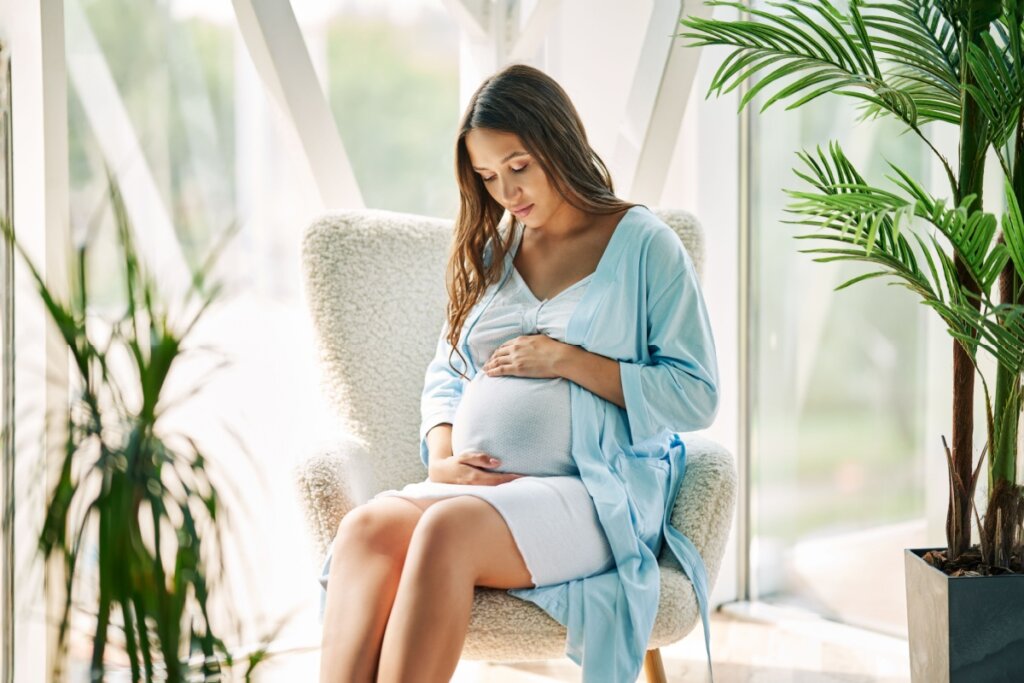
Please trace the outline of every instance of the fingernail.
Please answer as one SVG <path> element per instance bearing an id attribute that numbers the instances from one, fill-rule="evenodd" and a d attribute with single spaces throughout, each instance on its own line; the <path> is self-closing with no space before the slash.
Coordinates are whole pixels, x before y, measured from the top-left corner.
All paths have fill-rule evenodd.
<path id="1" fill-rule="evenodd" d="M 494 459 L 495 458 L 490 458 L 489 460 L 490 464 L 494 465 L 498 464 L 498 460 Z"/>

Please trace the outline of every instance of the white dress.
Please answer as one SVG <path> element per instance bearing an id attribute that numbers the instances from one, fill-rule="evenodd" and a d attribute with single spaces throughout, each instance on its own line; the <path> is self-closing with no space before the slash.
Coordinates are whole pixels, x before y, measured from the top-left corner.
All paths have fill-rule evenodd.
<path id="1" fill-rule="evenodd" d="M 481 370 L 465 387 L 453 421 L 452 443 L 455 454 L 469 450 L 486 452 L 502 462 L 490 470 L 528 475 L 496 486 L 449 484 L 426 480 L 379 493 L 374 497 L 435 498 L 471 495 L 487 501 L 503 516 L 537 587 L 602 573 L 614 566 L 614 557 L 572 456 L 569 384 L 565 378 L 546 379 L 488 375 Z M 588 276 L 548 299 L 538 300 L 514 267 L 511 274 L 468 334 L 468 345 L 476 367 L 482 367 L 500 344 L 522 335 L 542 334 L 564 342 L 567 322 L 593 275 Z M 522 227 L 519 223 L 512 251 L 514 257 L 522 237 Z"/>

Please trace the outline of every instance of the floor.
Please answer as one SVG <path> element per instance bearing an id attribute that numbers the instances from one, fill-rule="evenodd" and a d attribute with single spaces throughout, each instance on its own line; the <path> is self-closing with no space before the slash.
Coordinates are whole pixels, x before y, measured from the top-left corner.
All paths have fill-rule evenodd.
<path id="1" fill-rule="evenodd" d="M 757 608 L 739 607 L 712 615 L 712 651 L 716 683 L 865 683 L 870 682 L 901 683 L 910 681 L 907 642 L 902 639 L 853 628 L 795 612 L 789 614 L 777 609 L 764 614 Z M 563 660 L 523 663 L 514 665 L 467 661 L 460 664 L 450 683 L 543 683 L 580 681 L 580 668 L 567 658 Z M 661 650 L 669 683 L 702 682 L 708 680 L 700 626 L 687 638 Z M 317 651 L 283 654 L 266 662 L 260 674 L 253 679 L 257 683 L 283 683 L 287 681 L 316 681 L 318 668 Z"/>

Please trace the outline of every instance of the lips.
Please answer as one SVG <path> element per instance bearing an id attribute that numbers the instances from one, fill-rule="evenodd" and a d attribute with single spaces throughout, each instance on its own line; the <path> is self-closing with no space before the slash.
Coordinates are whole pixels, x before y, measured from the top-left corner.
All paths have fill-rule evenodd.
<path id="1" fill-rule="evenodd" d="M 521 209 L 512 209 L 512 211 L 515 215 L 519 217 L 523 217 L 527 215 L 531 211 L 533 204 L 525 206 Z"/>

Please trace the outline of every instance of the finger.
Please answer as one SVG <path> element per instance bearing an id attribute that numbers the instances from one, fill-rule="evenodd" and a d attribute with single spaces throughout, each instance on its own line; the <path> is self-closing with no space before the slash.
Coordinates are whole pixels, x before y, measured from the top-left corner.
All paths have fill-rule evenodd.
<path id="1" fill-rule="evenodd" d="M 460 457 L 460 462 L 470 465 L 486 467 L 495 467 L 500 465 L 500 461 L 486 453 L 470 451 L 465 451 Z"/>

